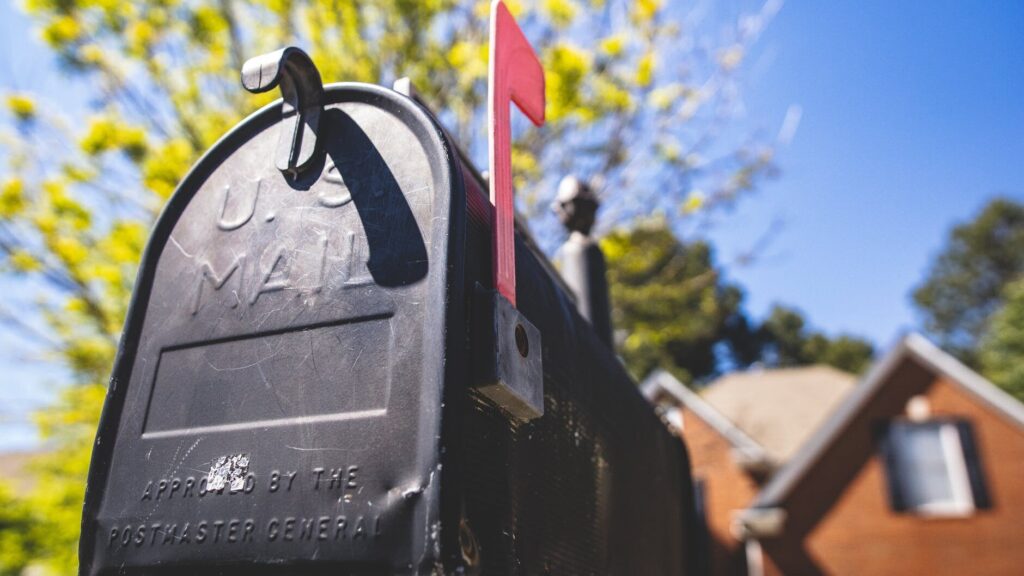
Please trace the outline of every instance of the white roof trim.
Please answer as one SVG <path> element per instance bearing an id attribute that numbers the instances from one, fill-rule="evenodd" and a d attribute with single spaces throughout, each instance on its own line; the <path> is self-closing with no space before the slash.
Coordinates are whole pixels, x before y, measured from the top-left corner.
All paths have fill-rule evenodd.
<path id="1" fill-rule="evenodd" d="M 953 357 L 940 349 L 919 334 L 912 333 L 905 337 L 880 361 L 876 363 L 835 412 L 787 464 L 783 466 L 760 493 L 752 507 L 771 507 L 777 505 L 788 496 L 798 482 L 823 455 L 842 432 L 872 398 L 903 359 L 908 356 L 919 362 L 932 371 L 947 378 L 988 405 L 1016 425 L 1024 428 L 1024 405 L 963 364 Z"/>
<path id="2" fill-rule="evenodd" d="M 921 335 L 914 333 L 905 339 L 919 361 L 958 384 L 964 389 L 983 401 L 1013 424 L 1024 428 L 1024 404 L 933 344 Z"/>
<path id="3" fill-rule="evenodd" d="M 657 387 L 663 390 L 689 409 L 728 440 L 742 456 L 754 462 L 772 462 L 765 449 L 699 396 L 688 388 L 672 375 L 664 370 L 659 369 L 652 372 L 640 386 L 648 400 L 652 400 Z"/>

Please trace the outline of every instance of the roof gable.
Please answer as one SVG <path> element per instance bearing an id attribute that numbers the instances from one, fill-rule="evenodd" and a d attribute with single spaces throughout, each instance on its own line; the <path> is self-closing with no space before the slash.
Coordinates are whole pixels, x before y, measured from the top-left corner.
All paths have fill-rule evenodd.
<path id="1" fill-rule="evenodd" d="M 689 389 L 671 374 L 659 369 L 651 373 L 641 384 L 642 393 L 650 400 L 654 400 L 658 390 L 663 391 L 691 411 L 728 441 L 731 446 L 742 456 L 743 460 L 751 462 L 771 462 L 770 456 L 760 445 L 694 392 Z"/>
<path id="2" fill-rule="evenodd" d="M 838 438 L 885 384 L 904 361 L 913 360 L 938 376 L 943 376 L 1004 418 L 1019 427 L 1024 428 L 1024 405 L 957 360 L 934 345 L 922 336 L 915 333 L 907 336 L 880 361 L 876 363 L 848 397 L 803 446 L 789 463 L 779 470 L 761 492 L 752 507 L 765 508 L 779 505 L 831 447 Z"/>

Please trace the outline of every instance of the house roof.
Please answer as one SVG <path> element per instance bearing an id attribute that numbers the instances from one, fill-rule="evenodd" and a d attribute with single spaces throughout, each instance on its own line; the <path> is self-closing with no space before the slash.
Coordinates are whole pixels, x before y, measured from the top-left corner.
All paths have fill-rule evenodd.
<path id="1" fill-rule="evenodd" d="M 679 403 L 685 406 L 721 435 L 749 462 L 769 462 L 770 458 L 766 451 L 758 443 L 737 427 L 727 418 L 706 402 L 697 394 L 689 389 L 669 373 L 659 369 L 651 373 L 641 384 L 641 390 L 647 399 L 655 401 L 659 390 L 671 396 Z"/>
<path id="2" fill-rule="evenodd" d="M 1008 421 L 1024 429 L 1024 405 L 918 334 L 910 334 L 869 371 L 849 396 L 782 469 L 778 471 L 760 493 L 753 508 L 769 508 L 777 506 L 787 497 L 803 477 L 828 450 L 835 440 L 842 434 L 861 411 L 888 380 L 890 375 L 907 359 L 912 359 L 936 374 L 944 377 L 988 406 Z"/>
<path id="3" fill-rule="evenodd" d="M 775 369 L 756 369 L 729 374 L 714 381 L 701 394 L 702 399 L 764 449 L 775 463 L 782 464 L 790 460 L 855 387 L 857 377 L 825 365 L 815 365 L 806 367 Z"/>

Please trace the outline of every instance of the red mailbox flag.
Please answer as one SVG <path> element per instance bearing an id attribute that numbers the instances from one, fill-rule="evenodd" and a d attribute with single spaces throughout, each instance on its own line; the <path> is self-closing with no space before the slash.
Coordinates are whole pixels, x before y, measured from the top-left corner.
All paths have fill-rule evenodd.
<path id="1" fill-rule="evenodd" d="M 488 97 L 489 131 L 490 198 L 495 207 L 492 246 L 495 288 L 515 307 L 516 301 L 516 288 L 514 238 L 514 212 L 511 159 L 510 102 L 514 102 L 523 113 L 537 126 L 543 125 L 545 116 L 545 82 L 543 69 L 534 51 L 502 0 L 494 0 L 491 6 L 490 31 L 489 92 Z"/>

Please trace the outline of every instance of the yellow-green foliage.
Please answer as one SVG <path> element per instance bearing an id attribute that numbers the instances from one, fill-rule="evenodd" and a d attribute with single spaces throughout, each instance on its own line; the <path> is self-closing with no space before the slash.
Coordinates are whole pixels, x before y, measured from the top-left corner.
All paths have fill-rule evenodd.
<path id="1" fill-rule="evenodd" d="M 10 219 L 19 215 L 24 209 L 26 205 L 26 200 L 24 194 L 24 186 L 23 181 L 19 178 L 12 178 L 0 186 L 0 218 L 5 219 Z"/>
<path id="2" fill-rule="evenodd" d="M 0 484 L 0 576 L 15 575 L 19 574 L 21 569 L 32 561 L 38 555 L 38 549 L 35 532 L 39 524 L 31 509 L 29 502 L 24 498 L 16 498 L 12 488 L 5 484 Z"/>
<path id="3" fill-rule="evenodd" d="M 692 382 L 711 373 L 717 364 L 715 346 L 724 341 L 727 320 L 740 314 L 741 294 L 737 288 L 721 282 L 709 245 L 699 242 L 687 244 L 680 243 L 660 218 L 643 223 L 632 229 L 619 229 L 606 236 L 601 243 L 607 259 L 615 326 L 626 334 L 619 350 L 634 377 L 643 378 L 657 366 L 671 370 L 686 382 Z"/>
<path id="4" fill-rule="evenodd" d="M 723 355 L 734 366 L 741 368 L 758 362 L 772 366 L 798 366 L 824 363 L 852 373 L 860 373 L 870 365 L 874 353 L 870 342 L 851 335 L 828 336 L 809 329 L 801 312 L 777 305 L 759 327 L 742 310 L 743 291 L 722 279 L 709 245 L 699 241 L 685 243 L 678 241 L 660 217 L 642 222 L 631 229 L 618 229 L 604 238 L 601 244 L 606 253 L 615 327 L 625 335 L 619 349 L 627 366 L 636 378 L 644 378 L 656 367 L 672 371 L 688 384 L 694 385 L 715 374 L 720 368 Z"/>
<path id="5" fill-rule="evenodd" d="M 1005 303 L 992 317 L 989 324 L 989 330 L 981 340 L 978 355 L 983 374 L 993 382 L 1024 403 L 1024 280 L 1017 280 L 1008 284 L 1003 290 Z"/>
<path id="6" fill-rule="evenodd" d="M 46 353 L 69 369 L 74 385 L 39 421 L 54 451 L 39 462 L 37 490 L 24 501 L 0 491 L 0 573 L 15 573 L 32 561 L 60 574 L 74 573 L 75 541 L 91 439 L 145 238 L 156 214 L 199 155 L 243 117 L 274 99 L 276 94 L 250 95 L 239 86 L 238 75 L 244 59 L 294 43 L 309 51 L 325 80 L 387 83 L 406 75 L 466 149 L 484 157 L 488 38 L 488 0 L 236 0 L 223 2 L 167 0 L 29 0 L 23 5 L 43 39 L 73 79 L 82 103 L 96 103 L 85 116 L 68 117 L 46 94 L 5 93 L 0 131 L 6 169 L 0 183 L 0 272 L 8 280 L 26 282 L 38 296 L 7 317 L 46 319 Z M 678 53 L 688 32 L 680 18 L 658 0 L 514 0 L 507 5 L 524 23 L 547 69 L 548 122 L 544 129 L 524 131 L 513 144 L 514 181 L 531 207 L 546 208 L 555 188 L 544 180 L 576 169 L 601 172 L 624 204 L 646 203 L 663 188 L 683 214 L 699 208 L 682 182 L 701 175 L 690 164 L 666 160 L 693 156 L 682 136 L 690 133 L 690 146 L 706 143 L 700 128 L 684 125 L 710 98 L 688 99 L 707 79 L 691 78 L 697 69 L 712 77 L 721 71 L 717 59 Z M 670 187 L 635 178 L 639 167 L 674 184 Z M 722 66 L 739 64 L 733 53 L 722 52 Z M 653 114 L 635 114 L 644 102 L 654 102 Z M 751 183 L 761 168 L 758 164 L 739 184 Z M 661 142 L 674 133 L 675 152 Z M 23 329 L 38 332 L 38 322 L 27 322 Z"/>
<path id="7" fill-rule="evenodd" d="M 36 114 L 36 108 L 34 100 L 28 95 L 15 93 L 8 95 L 6 104 L 12 115 L 20 121 L 27 121 L 33 119 Z"/>
<path id="8" fill-rule="evenodd" d="M 85 486 L 82 480 L 88 471 L 93 436 L 105 393 L 105 385 L 91 384 L 66 388 L 53 408 L 38 415 L 37 420 L 43 438 L 59 445 L 60 449 L 36 458 L 28 471 L 34 487 L 25 495 L 15 497 L 10 487 L 0 484 L 0 575 L 17 575 L 30 563 L 47 574 L 75 574 L 77 570 L 77 544 Z"/>

